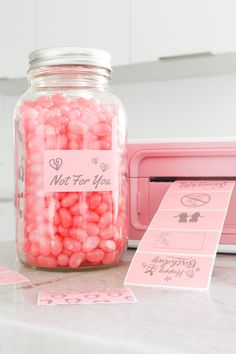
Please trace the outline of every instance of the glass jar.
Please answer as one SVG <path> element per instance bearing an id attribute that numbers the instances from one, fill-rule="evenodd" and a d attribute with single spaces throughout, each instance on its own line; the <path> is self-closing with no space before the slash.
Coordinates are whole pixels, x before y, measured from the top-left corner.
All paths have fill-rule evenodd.
<path id="1" fill-rule="evenodd" d="M 119 99 L 112 94 L 108 85 L 111 74 L 110 54 L 100 50 L 72 47 L 40 49 L 30 54 L 30 67 L 28 72 L 29 90 L 20 98 L 15 111 L 15 136 L 16 214 L 16 238 L 18 255 L 22 262 L 33 267 L 68 270 L 110 266 L 119 263 L 127 247 L 126 208 L 127 191 L 126 154 L 126 122 L 124 109 Z"/>

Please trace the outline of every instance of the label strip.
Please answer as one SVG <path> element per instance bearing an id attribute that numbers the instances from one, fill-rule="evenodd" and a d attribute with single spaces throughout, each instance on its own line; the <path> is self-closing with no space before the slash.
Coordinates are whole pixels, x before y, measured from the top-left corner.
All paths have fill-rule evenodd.
<path id="1" fill-rule="evenodd" d="M 37 305 L 58 305 L 81 304 L 96 304 L 100 303 L 107 304 L 134 303 L 138 302 L 137 301 L 133 293 L 130 289 L 126 288 L 114 288 L 105 290 L 85 291 L 40 291 L 38 296 L 38 300 Z"/>
<path id="2" fill-rule="evenodd" d="M 163 198 L 160 206 L 144 235 L 128 269 L 124 284 L 128 285 L 174 287 L 176 288 L 207 289 L 209 286 L 217 249 L 222 231 L 231 196 L 235 183 L 232 181 L 204 181 L 177 181 L 173 182 Z"/>

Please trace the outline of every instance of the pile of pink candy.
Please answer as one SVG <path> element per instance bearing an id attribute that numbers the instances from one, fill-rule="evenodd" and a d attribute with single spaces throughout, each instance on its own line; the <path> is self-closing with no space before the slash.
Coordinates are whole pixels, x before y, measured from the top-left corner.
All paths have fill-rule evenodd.
<path id="1" fill-rule="evenodd" d="M 119 156 L 120 180 L 120 189 L 115 199 L 112 192 L 61 192 L 51 193 L 43 191 L 43 158 L 44 150 L 53 149 L 73 150 L 84 149 L 108 150 L 112 148 L 112 124 L 117 118 L 116 106 L 101 103 L 96 99 L 76 98 L 70 98 L 64 95 L 56 94 L 51 96 L 41 96 L 33 101 L 25 101 L 21 106 L 18 113 L 23 124 L 24 138 L 24 154 L 25 158 L 24 173 L 24 239 L 22 245 L 25 261 L 33 265 L 41 267 L 69 267 L 74 268 L 114 264 L 118 262 L 126 247 L 126 216 L 125 207 L 126 191 L 125 162 L 121 146 L 116 146 L 117 151 L 121 151 Z M 115 140 L 119 142 L 119 131 Z"/>

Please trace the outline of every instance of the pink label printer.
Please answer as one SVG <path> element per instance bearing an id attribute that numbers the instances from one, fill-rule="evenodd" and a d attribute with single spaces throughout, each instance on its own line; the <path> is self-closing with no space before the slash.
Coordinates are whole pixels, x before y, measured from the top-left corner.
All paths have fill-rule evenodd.
<path id="1" fill-rule="evenodd" d="M 163 196 L 172 182 L 178 179 L 182 180 L 197 179 L 213 179 L 236 180 L 236 141 L 178 141 L 168 142 L 164 141 L 156 142 L 134 142 L 130 141 L 128 145 L 128 164 L 129 196 L 128 200 L 129 228 L 129 247 L 137 247 L 138 244 L 159 206 Z M 233 192 L 224 226 L 218 251 L 223 252 L 232 252 L 236 253 L 236 187 Z"/>

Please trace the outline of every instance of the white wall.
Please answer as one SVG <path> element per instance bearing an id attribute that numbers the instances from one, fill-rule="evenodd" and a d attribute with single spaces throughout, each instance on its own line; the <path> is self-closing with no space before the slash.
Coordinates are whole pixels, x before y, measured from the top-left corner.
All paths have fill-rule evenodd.
<path id="1" fill-rule="evenodd" d="M 208 77 L 166 81 L 140 83 L 138 84 L 114 85 L 113 90 L 122 100 L 128 113 L 129 133 L 129 138 L 150 138 L 207 137 L 236 136 L 236 75 L 226 75 L 224 76 Z"/>
<path id="2" fill-rule="evenodd" d="M 13 196 L 14 182 L 13 173 L 14 175 L 13 155 L 14 157 L 13 138 L 13 115 L 14 107 L 18 99 L 18 96 L 0 96 L 0 198 L 8 198 Z"/>
<path id="3" fill-rule="evenodd" d="M 152 138 L 201 137 L 224 137 L 236 136 L 236 75 L 224 75 L 226 76 L 209 77 L 180 80 L 113 85 L 113 90 L 122 100 L 128 113 L 129 133 L 129 138 Z M 17 96 L 0 96 L 0 197 L 13 196 L 13 153 L 12 120 L 14 106 L 18 98 Z"/>

